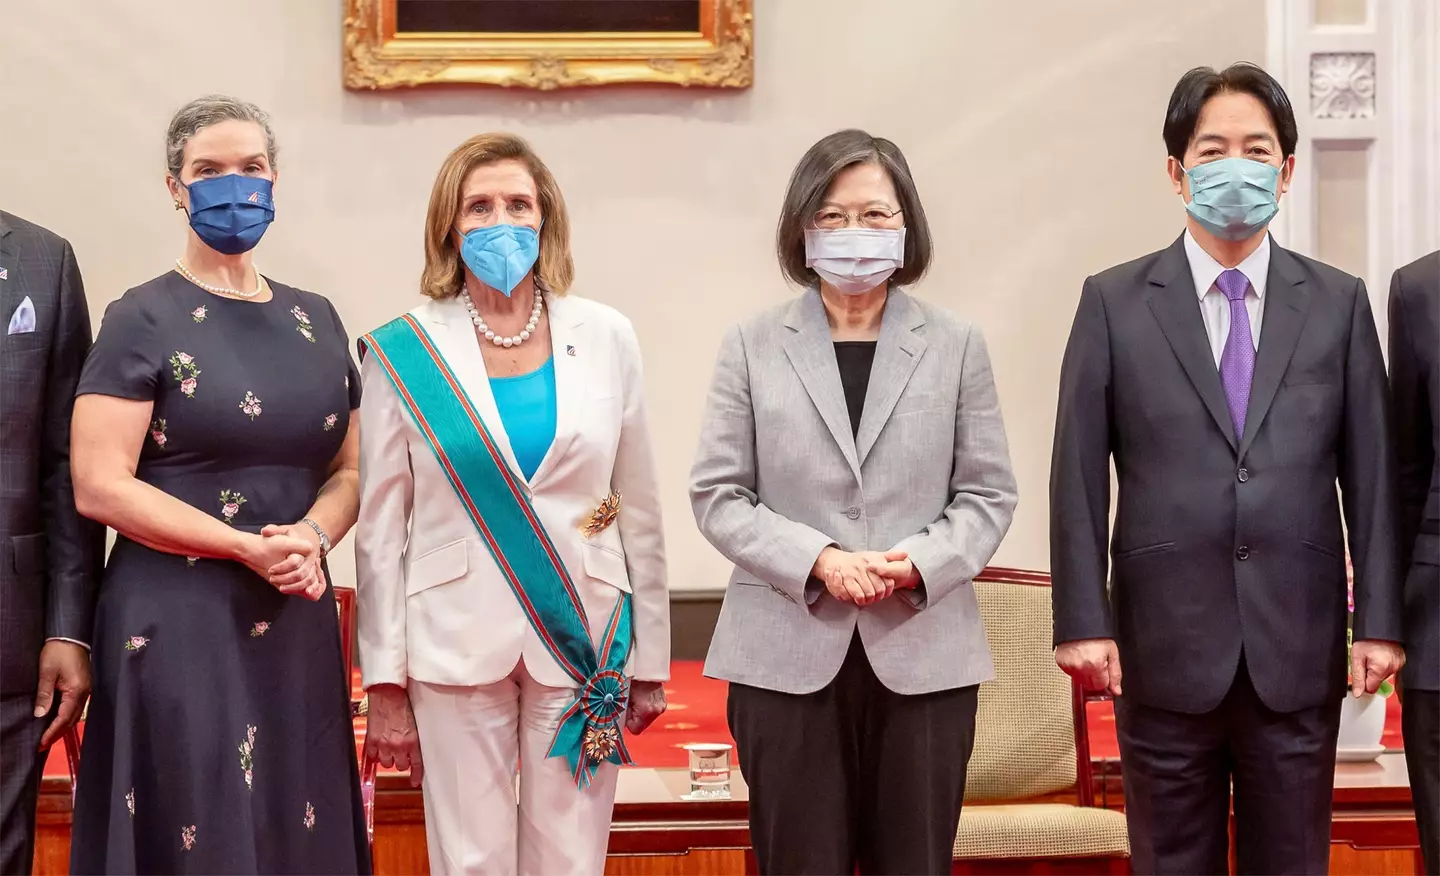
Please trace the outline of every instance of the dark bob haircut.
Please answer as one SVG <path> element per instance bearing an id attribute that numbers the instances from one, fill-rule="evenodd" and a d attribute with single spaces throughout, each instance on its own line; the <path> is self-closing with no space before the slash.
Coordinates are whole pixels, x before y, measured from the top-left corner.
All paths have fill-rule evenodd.
<path id="1" fill-rule="evenodd" d="M 849 129 L 833 133 L 814 144 L 799 161 L 789 181 L 776 233 L 776 251 L 781 270 L 786 278 L 803 287 L 817 287 L 819 276 L 806 265 L 804 233 L 837 175 L 846 168 L 860 164 L 873 163 L 885 170 L 894 185 L 905 225 L 904 264 L 889 278 L 893 285 L 909 285 L 919 280 L 928 269 L 932 255 L 931 232 L 909 166 L 899 148 L 890 140 L 873 137 L 863 130 Z"/>
<path id="2" fill-rule="evenodd" d="M 1181 162 L 1194 135 L 1203 106 L 1212 98 L 1224 93 L 1242 93 L 1251 95 L 1264 106 L 1277 132 L 1282 155 L 1285 159 L 1293 154 L 1297 143 L 1297 128 L 1294 112 L 1287 94 L 1278 82 L 1259 66 L 1248 62 L 1238 62 L 1219 72 L 1209 67 L 1193 68 L 1179 80 L 1171 96 L 1164 123 L 1163 134 L 1168 154 Z"/>

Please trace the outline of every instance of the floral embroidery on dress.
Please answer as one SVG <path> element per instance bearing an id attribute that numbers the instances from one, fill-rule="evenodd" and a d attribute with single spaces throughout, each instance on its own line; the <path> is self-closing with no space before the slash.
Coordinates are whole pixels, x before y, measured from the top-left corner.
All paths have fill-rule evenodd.
<path id="1" fill-rule="evenodd" d="M 253 392 L 247 390 L 244 399 L 239 405 L 242 411 L 253 421 L 262 413 L 261 404 L 262 399 L 256 398 Z"/>
<path id="2" fill-rule="evenodd" d="M 238 748 L 240 764 L 244 772 L 244 776 L 247 789 L 253 789 L 253 753 L 257 728 L 253 725 L 247 725 L 246 736 L 240 743 Z"/>
<path id="3" fill-rule="evenodd" d="M 305 808 L 305 815 L 303 821 L 304 825 L 308 831 L 313 832 L 315 821 L 315 813 L 313 805 L 307 801 Z"/>
<path id="4" fill-rule="evenodd" d="M 233 518 L 237 515 L 241 505 L 247 501 L 243 495 L 237 492 L 227 490 L 220 493 L 220 500 L 222 507 L 222 517 L 227 524 L 233 524 Z"/>
<path id="5" fill-rule="evenodd" d="M 334 413 L 331 413 L 324 418 L 324 427 L 325 431 L 332 431 L 335 427 L 338 421 L 338 414 Z"/>
<path id="6" fill-rule="evenodd" d="M 172 367 L 172 374 L 175 379 L 180 382 L 180 392 L 188 398 L 193 398 L 197 385 L 197 379 L 201 371 L 195 361 L 194 357 L 187 353 L 177 351 L 169 358 L 169 363 Z"/>
<path id="7" fill-rule="evenodd" d="M 297 304 L 290 312 L 297 322 L 297 331 L 308 341 L 312 343 L 316 342 L 313 333 L 311 321 L 307 314 Z"/>
<path id="8" fill-rule="evenodd" d="M 129 815 L 133 818 L 135 814 L 135 793 L 133 787 L 124 797 Z"/>
<path id="9" fill-rule="evenodd" d="M 181 834 L 182 846 L 185 851 L 189 851 L 193 849 L 196 841 L 196 826 L 192 825 L 187 827 L 182 827 Z"/>
<path id="10" fill-rule="evenodd" d="M 250 636 L 256 638 L 264 636 L 270 627 L 272 625 L 267 621 L 261 621 L 254 624 L 250 632 Z"/>
<path id="11" fill-rule="evenodd" d="M 132 636 L 127 639 L 124 644 L 124 649 L 128 651 L 137 652 L 141 650 L 147 646 L 151 640 L 149 638 L 141 636 Z"/>
<path id="12" fill-rule="evenodd" d="M 156 445 L 163 449 L 168 444 L 168 439 L 166 435 L 167 423 L 165 419 L 158 418 L 150 424 L 150 434 Z"/>
<path id="13" fill-rule="evenodd" d="M 207 306 L 201 305 L 191 312 L 191 315 L 195 323 L 203 323 L 208 315 Z"/>

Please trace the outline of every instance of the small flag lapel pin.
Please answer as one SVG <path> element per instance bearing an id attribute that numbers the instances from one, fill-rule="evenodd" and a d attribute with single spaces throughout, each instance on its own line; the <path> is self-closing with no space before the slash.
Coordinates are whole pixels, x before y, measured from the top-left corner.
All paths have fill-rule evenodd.
<path id="1" fill-rule="evenodd" d="M 572 357 L 576 356 L 576 348 L 572 345 L 566 344 L 566 354 Z"/>
<path id="2" fill-rule="evenodd" d="M 0 267 L 0 280 L 8 280 L 8 269 Z"/>

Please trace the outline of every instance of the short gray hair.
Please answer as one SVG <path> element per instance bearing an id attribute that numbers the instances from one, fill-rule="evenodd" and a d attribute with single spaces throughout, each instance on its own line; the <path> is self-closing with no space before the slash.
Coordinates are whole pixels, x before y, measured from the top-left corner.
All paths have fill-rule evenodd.
<path id="1" fill-rule="evenodd" d="M 260 126 L 265 136 L 267 157 L 272 167 L 276 164 L 277 149 L 269 115 L 254 104 L 228 96 L 215 94 L 204 96 L 191 101 L 176 112 L 169 125 L 166 138 L 166 159 L 168 172 L 178 181 L 181 175 L 185 144 L 201 129 L 222 122 L 232 120 L 253 122 Z"/>
<path id="2" fill-rule="evenodd" d="M 873 136 L 862 130 L 848 129 L 832 134 L 815 143 L 800 160 L 790 179 L 776 232 L 776 251 L 781 270 L 785 277 L 802 287 L 818 286 L 819 277 L 806 263 L 804 232 L 838 174 L 849 166 L 870 163 L 878 165 L 888 174 L 894 186 L 905 221 L 904 265 L 891 276 L 892 285 L 909 285 L 919 280 L 927 271 L 932 257 L 932 237 L 911 171 L 900 149 L 891 141 Z"/>

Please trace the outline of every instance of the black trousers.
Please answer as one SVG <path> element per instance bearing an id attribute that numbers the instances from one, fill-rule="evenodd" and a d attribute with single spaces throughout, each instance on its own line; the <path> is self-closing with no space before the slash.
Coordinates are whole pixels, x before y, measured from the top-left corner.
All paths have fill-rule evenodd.
<path id="1" fill-rule="evenodd" d="M 728 701 L 728 718 L 743 775 L 749 787 L 751 837 L 760 873 L 790 876 L 852 874 L 858 866 L 862 874 L 949 874 L 964 792 L 967 766 L 973 746 L 978 690 L 976 686 L 912 696 L 893 693 L 874 676 L 857 633 L 836 679 L 815 694 L 796 695 L 732 684 Z"/>
<path id="2" fill-rule="evenodd" d="M 1340 701 L 1290 713 L 1273 712 L 1257 697 L 1243 655 L 1235 679 L 1223 702 L 1211 712 L 1195 715 L 1172 712 L 1143 705 L 1123 696 L 1115 701 L 1133 872 L 1148 874 L 1228 874 L 1228 819 L 1233 782 L 1238 874 L 1325 874 L 1328 870 L 1335 755 L 1339 724 Z"/>
<path id="3" fill-rule="evenodd" d="M 1440 876 L 1440 691 L 1402 690 L 1402 729 L 1407 766 L 1426 873 Z"/>
<path id="4" fill-rule="evenodd" d="M 44 756 L 36 749 L 54 714 L 38 719 L 33 717 L 34 691 L 27 693 L 0 695 L 0 875 L 27 874 L 32 872 L 37 798 Z"/>

